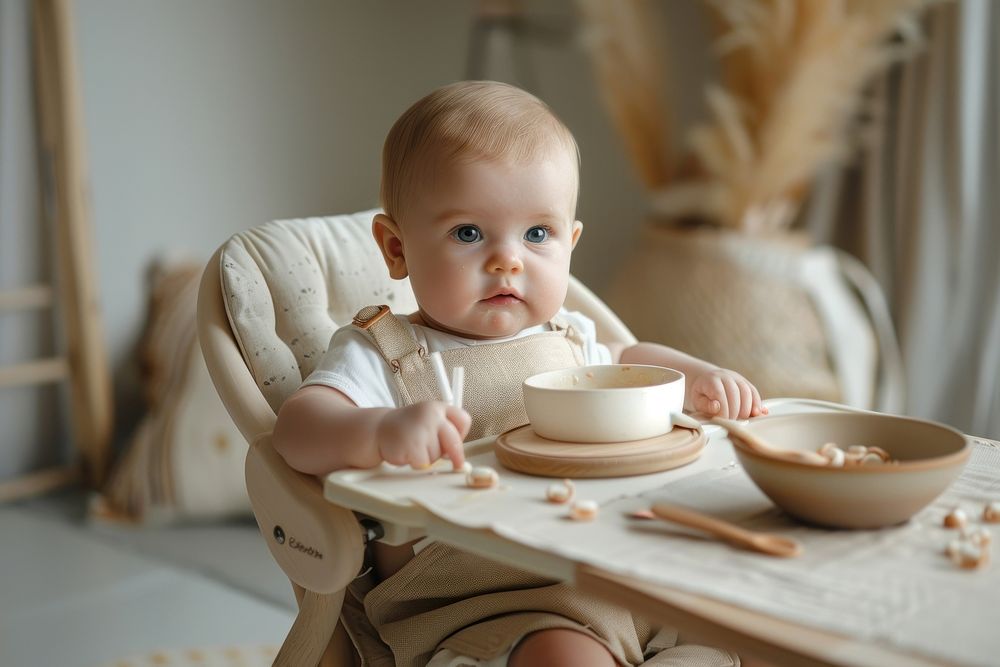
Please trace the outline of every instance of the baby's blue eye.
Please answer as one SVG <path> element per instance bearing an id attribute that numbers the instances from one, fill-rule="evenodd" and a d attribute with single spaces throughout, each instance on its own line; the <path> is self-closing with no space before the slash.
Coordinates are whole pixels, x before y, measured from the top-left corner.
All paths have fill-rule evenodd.
<path id="1" fill-rule="evenodd" d="M 531 228 L 526 232 L 524 237 L 528 242 L 537 244 L 546 241 L 549 235 L 549 230 L 542 226 L 536 226 Z"/>
<path id="2" fill-rule="evenodd" d="M 464 225 L 452 231 L 452 236 L 461 243 L 474 243 L 482 239 L 482 233 L 476 226 L 470 225 Z"/>

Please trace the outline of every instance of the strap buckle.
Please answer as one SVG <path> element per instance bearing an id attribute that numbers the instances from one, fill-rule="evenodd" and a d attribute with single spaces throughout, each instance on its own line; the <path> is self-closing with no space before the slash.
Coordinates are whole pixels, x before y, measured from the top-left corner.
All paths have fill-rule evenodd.
<path id="1" fill-rule="evenodd" d="M 352 321 L 353 325 L 364 330 L 369 328 L 374 325 L 377 321 L 391 311 L 388 305 L 383 304 L 378 306 L 367 306 L 358 311 Z"/>

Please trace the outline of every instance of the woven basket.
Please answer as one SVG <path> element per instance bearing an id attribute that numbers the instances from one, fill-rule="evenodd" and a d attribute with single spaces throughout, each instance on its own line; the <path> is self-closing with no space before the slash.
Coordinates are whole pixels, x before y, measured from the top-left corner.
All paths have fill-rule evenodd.
<path id="1" fill-rule="evenodd" d="M 654 223 L 647 224 L 638 248 L 612 283 L 605 300 L 641 340 L 659 342 L 740 373 L 755 383 L 764 397 L 803 397 L 839 401 L 842 394 L 828 349 L 828 336 L 812 296 L 803 284 L 804 257 L 812 250 L 806 236 L 786 232 L 772 237 L 752 237 L 735 232 L 711 229 L 675 229 Z"/>

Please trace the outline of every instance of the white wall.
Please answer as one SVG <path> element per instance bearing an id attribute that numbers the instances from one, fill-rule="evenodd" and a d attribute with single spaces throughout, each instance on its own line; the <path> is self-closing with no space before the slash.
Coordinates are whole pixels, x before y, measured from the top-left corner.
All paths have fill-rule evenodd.
<path id="1" fill-rule="evenodd" d="M 119 438 L 128 433 L 140 410 L 133 353 L 145 318 L 145 273 L 153 258 L 166 252 L 205 259 L 232 232 L 275 218 L 326 214 L 368 208 L 377 202 L 380 147 L 386 131 L 403 108 L 434 87 L 463 77 L 474 3 L 461 0 L 355 2 L 348 0 L 77 0 L 75 17 L 91 179 L 93 242 L 108 347 L 115 374 Z M 583 158 L 579 215 L 587 227 L 574 259 L 573 271 L 599 292 L 630 245 L 645 210 L 641 190 L 601 103 L 585 52 L 573 42 L 557 45 L 536 44 L 530 51 L 540 94 L 576 134 Z M 670 8 L 671 37 L 677 40 L 679 82 L 696 90 L 705 69 L 704 24 L 696 4 Z M 0 451 L 0 478 L 10 466 L 11 452 L 36 447 L 38 439 L 56 437 L 35 424 Z M 533 14 L 571 22 L 575 6 L 568 0 L 529 3 Z M 37 250 L 9 226 L 8 210 L 4 207 L 3 256 Z M 701 106 L 694 94 L 679 100 L 681 118 L 690 118 Z M 6 19 L 11 7 L 26 15 L 27 0 L 2 0 Z M 31 228 L 34 211 L 26 211 L 11 225 Z M 6 394 L 0 394 L 0 421 L 11 420 Z M 499 62 L 496 77 L 510 71 Z"/>

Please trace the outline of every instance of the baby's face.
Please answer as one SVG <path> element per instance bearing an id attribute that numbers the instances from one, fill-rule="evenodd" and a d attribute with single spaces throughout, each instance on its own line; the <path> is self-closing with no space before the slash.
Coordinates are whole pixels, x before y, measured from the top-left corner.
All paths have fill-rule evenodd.
<path id="1" fill-rule="evenodd" d="M 456 163 L 435 170 L 409 202 L 399 227 L 405 264 L 423 319 L 431 326 L 466 337 L 483 339 L 506 337 L 551 319 L 562 305 L 567 291 L 571 253 L 583 226 L 574 219 L 576 188 L 576 167 L 570 156 L 561 152 L 534 162 L 480 161 Z"/>

